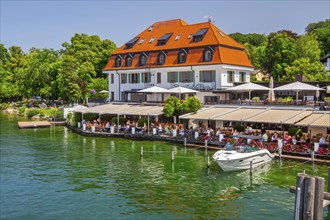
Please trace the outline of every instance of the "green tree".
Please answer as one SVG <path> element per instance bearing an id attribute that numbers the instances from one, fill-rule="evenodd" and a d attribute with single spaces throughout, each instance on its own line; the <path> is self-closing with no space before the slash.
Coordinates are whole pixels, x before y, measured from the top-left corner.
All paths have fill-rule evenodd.
<path id="1" fill-rule="evenodd" d="M 286 67 L 286 72 L 287 74 L 284 78 L 284 80 L 293 80 L 295 79 L 295 75 L 299 74 L 303 74 L 305 76 L 305 80 L 308 81 L 329 81 L 325 67 L 318 61 L 311 62 L 309 58 L 300 58 L 296 60 L 295 60 L 291 66 Z"/>
<path id="2" fill-rule="evenodd" d="M 299 58 L 309 58 L 310 62 L 315 62 L 320 60 L 320 57 L 321 51 L 319 47 L 319 43 L 316 38 L 314 34 L 307 34 L 305 35 L 300 37 L 297 41 L 297 54 Z"/>
<path id="3" fill-rule="evenodd" d="M 310 23 L 305 29 L 306 33 L 313 33 L 316 37 L 319 43 L 319 44 L 321 51 L 321 57 L 326 55 L 330 53 L 330 19 L 326 19 L 325 21 L 322 21 L 314 23 Z"/>
<path id="4" fill-rule="evenodd" d="M 165 104 L 163 110 L 165 116 L 168 117 L 175 116 L 179 116 L 182 112 L 182 104 L 179 99 L 175 96 L 171 96 L 165 100 Z"/>
<path id="5" fill-rule="evenodd" d="M 285 32 L 281 33 L 271 33 L 269 36 L 268 43 L 266 51 L 266 62 L 265 67 L 268 73 L 271 73 L 274 77 L 275 80 L 281 80 L 286 74 L 285 68 L 291 65 L 297 57 L 297 46 L 294 38 L 291 37 Z"/>
<path id="6" fill-rule="evenodd" d="M 267 36 L 263 34 L 258 34 L 254 33 L 248 34 L 244 34 L 237 32 L 236 33 L 230 34 L 230 38 L 231 37 L 235 40 L 243 45 L 247 43 L 256 47 L 257 47 L 261 45 L 266 43 L 267 41 Z"/>
<path id="7" fill-rule="evenodd" d="M 191 112 L 196 113 L 202 106 L 202 104 L 198 98 L 194 96 L 190 96 L 188 97 L 184 100 L 182 104 L 182 108 L 184 113 L 189 113 Z"/>

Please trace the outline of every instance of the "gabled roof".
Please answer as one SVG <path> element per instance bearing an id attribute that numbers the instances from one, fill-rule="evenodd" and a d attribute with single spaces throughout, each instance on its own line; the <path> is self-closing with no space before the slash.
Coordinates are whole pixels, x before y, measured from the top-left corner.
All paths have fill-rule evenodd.
<path id="1" fill-rule="evenodd" d="M 138 60 L 139 54 L 143 52 L 148 52 L 148 68 L 155 67 L 168 67 L 194 65 L 227 64 L 240 66 L 253 67 L 245 52 L 245 48 L 210 22 L 206 22 L 189 25 L 181 19 L 176 19 L 161 22 L 157 22 L 147 28 L 139 34 L 129 39 L 140 39 L 131 48 L 126 46 L 126 43 L 113 52 L 106 66 L 103 70 L 117 70 L 145 68 L 145 66 L 138 66 Z M 115 57 L 119 55 L 125 57 L 129 54 L 134 55 L 132 65 L 128 67 L 125 66 L 125 62 L 122 62 L 122 66 L 118 67 L 115 66 Z M 187 57 L 186 62 L 181 64 L 177 62 L 177 58 L 178 52 L 183 49 L 189 51 Z M 213 52 L 212 61 L 206 62 L 203 61 L 204 48 L 211 48 Z M 157 56 L 160 51 L 166 51 L 166 56 L 165 63 L 161 65 L 157 65 Z M 202 40 L 194 41 L 194 36 L 202 37 Z M 162 43 L 158 42 L 164 38 Z"/>
<path id="2" fill-rule="evenodd" d="M 222 45 L 236 48 L 240 49 L 244 49 L 244 47 L 223 32 L 210 22 L 207 22 L 189 25 L 185 22 L 180 19 L 173 20 L 165 21 L 155 23 L 136 36 L 130 39 L 138 38 L 143 39 L 144 37 L 145 41 L 140 44 L 136 44 L 131 48 L 126 49 L 126 45 L 125 44 L 112 53 L 114 54 L 131 53 L 146 51 L 153 51 L 174 49 L 196 47 L 200 46 L 213 45 Z M 188 38 L 189 35 L 193 35 L 202 29 L 208 29 L 211 31 L 207 31 L 202 41 L 197 42 L 193 42 L 193 38 Z M 171 39 L 164 45 L 157 45 L 159 39 L 168 33 L 173 33 Z M 149 43 L 151 37 L 156 39 L 151 43 Z M 181 35 L 178 40 L 174 40 L 177 35 Z"/>

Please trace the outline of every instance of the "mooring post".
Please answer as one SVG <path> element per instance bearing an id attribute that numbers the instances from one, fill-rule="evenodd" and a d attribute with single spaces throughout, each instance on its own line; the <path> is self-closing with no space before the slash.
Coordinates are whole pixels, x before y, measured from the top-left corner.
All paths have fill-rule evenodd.
<path id="1" fill-rule="evenodd" d="M 314 162 L 315 153 L 313 149 L 311 152 L 311 161 Z"/>
<path id="2" fill-rule="evenodd" d="M 279 157 L 281 160 L 282 152 L 282 147 L 280 147 L 279 150 Z"/>
<path id="3" fill-rule="evenodd" d="M 143 157 L 143 146 L 141 146 L 140 157 Z"/>
<path id="4" fill-rule="evenodd" d="M 301 188 L 299 187 L 297 187 L 296 195 L 295 208 L 295 216 L 294 214 L 295 218 L 293 219 L 298 220 L 299 220 L 300 216 L 300 212 L 299 211 L 301 210 L 299 210 L 301 198 Z"/>
<path id="5" fill-rule="evenodd" d="M 250 175 L 252 175 L 252 161 L 250 161 Z"/>
<path id="6" fill-rule="evenodd" d="M 171 158 L 171 162 L 174 162 L 174 151 L 172 151 Z"/>
<path id="7" fill-rule="evenodd" d="M 304 181 L 305 181 L 304 197 L 303 206 L 303 214 L 302 219 L 314 219 L 314 201 L 315 183 L 315 178 L 310 176 L 306 176 Z"/>
<path id="8" fill-rule="evenodd" d="M 208 141 L 206 139 L 205 141 L 205 146 L 206 150 L 208 146 Z"/>
<path id="9" fill-rule="evenodd" d="M 296 181 L 296 186 L 297 190 L 299 188 L 300 190 L 298 195 L 298 191 L 297 191 L 295 199 L 296 202 L 294 203 L 296 204 L 295 209 L 295 219 L 300 220 L 298 219 L 302 219 L 303 204 L 304 194 L 305 183 L 304 180 L 307 175 L 304 173 L 298 173 Z"/>
<path id="10" fill-rule="evenodd" d="M 211 167 L 210 166 L 210 156 L 208 154 L 207 159 L 207 168 Z"/>
<path id="11" fill-rule="evenodd" d="M 186 146 L 187 142 L 187 138 L 185 136 L 184 141 L 184 146 Z"/>
<path id="12" fill-rule="evenodd" d="M 322 219 L 323 217 L 323 206 L 324 190 L 324 186 L 325 182 L 324 178 L 320 177 L 315 177 L 315 191 L 314 208 L 314 219 Z"/>
<path id="13" fill-rule="evenodd" d="M 328 167 L 328 191 L 330 194 L 330 167 Z"/>

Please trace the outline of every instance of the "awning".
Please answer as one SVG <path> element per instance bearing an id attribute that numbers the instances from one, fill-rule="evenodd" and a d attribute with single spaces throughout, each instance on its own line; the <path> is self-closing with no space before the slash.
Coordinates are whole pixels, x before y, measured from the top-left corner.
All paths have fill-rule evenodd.
<path id="1" fill-rule="evenodd" d="M 189 114 L 181 116 L 180 115 L 180 119 L 191 119 L 208 120 L 213 120 L 213 117 L 218 115 L 221 114 L 232 111 L 232 110 L 236 109 L 235 107 L 229 108 L 231 107 L 212 107 L 208 108 L 199 110 L 196 114 Z"/>
<path id="2" fill-rule="evenodd" d="M 322 113 L 317 113 L 319 112 L 315 113 L 314 113 L 304 119 L 296 124 L 296 125 L 300 126 L 304 126 L 321 127 L 330 127 L 330 112 Z"/>
<path id="3" fill-rule="evenodd" d="M 212 118 L 214 119 L 212 120 L 235 121 L 245 121 L 246 118 L 251 117 L 252 117 L 265 111 L 266 110 L 265 108 L 261 109 L 251 108 L 241 108 L 226 114 L 224 114 L 220 116 Z"/>

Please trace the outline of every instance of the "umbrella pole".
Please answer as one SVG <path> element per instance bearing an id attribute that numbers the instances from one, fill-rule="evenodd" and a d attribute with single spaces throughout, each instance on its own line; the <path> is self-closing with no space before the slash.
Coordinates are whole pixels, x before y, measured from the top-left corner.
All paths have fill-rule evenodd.
<path id="1" fill-rule="evenodd" d="M 296 103 L 298 106 L 298 91 L 296 91 Z"/>
<path id="2" fill-rule="evenodd" d="M 251 100 L 251 91 L 249 91 L 249 100 Z"/>

